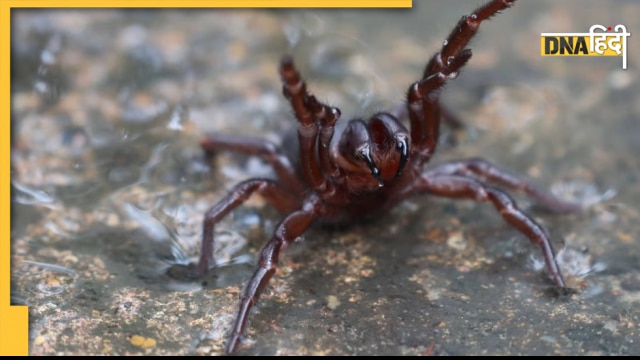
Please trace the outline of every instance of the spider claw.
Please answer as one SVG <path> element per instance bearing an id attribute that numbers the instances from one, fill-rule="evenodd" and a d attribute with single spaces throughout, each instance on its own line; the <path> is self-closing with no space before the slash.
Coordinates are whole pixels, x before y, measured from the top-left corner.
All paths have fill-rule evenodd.
<path id="1" fill-rule="evenodd" d="M 381 175 L 380 171 L 373 160 L 370 153 L 369 147 L 363 147 L 359 152 L 360 157 L 363 159 L 371 171 L 372 176 L 378 180 L 378 186 L 383 188 L 384 184 Z"/>
<path id="2" fill-rule="evenodd" d="M 408 159 L 408 147 L 409 149 L 407 138 L 403 136 L 404 137 L 398 137 L 397 140 L 396 144 L 396 148 L 400 153 L 400 162 L 395 177 L 397 177 L 401 176 Z"/>

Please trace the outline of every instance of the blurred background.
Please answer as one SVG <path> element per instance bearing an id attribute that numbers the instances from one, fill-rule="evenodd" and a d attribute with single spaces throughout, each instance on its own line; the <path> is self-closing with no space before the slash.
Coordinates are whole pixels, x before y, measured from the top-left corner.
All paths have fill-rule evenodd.
<path id="1" fill-rule="evenodd" d="M 271 169 L 258 159 L 225 153 L 208 162 L 197 143 L 207 133 L 245 134 L 278 141 L 296 123 L 282 95 L 277 66 L 282 54 L 292 54 L 311 91 L 325 102 L 342 109 L 343 121 L 397 106 L 462 15 L 471 13 L 478 1 L 414 2 L 414 9 L 369 10 L 65 9 L 12 9 L 11 77 L 12 303 L 30 306 L 30 355 L 220 355 L 236 312 L 239 294 L 253 271 L 257 254 L 282 216 L 256 195 L 216 226 L 216 267 L 201 281 L 188 281 L 172 271 L 197 260 L 203 214 L 235 184 L 250 177 L 273 176 Z M 448 82 L 441 98 L 468 126 L 455 135 L 456 145 L 444 141 L 432 162 L 480 156 L 521 174 L 562 198 L 581 202 L 589 207 L 581 214 L 557 215 L 537 211 L 527 199 L 516 195 L 519 204 L 549 231 L 572 294 L 558 295 L 542 270 L 540 250 L 502 220 L 491 205 L 431 197 L 411 198 L 375 223 L 330 231 L 315 227 L 282 255 L 279 268 L 250 317 L 247 338 L 239 354 L 256 355 L 619 355 L 640 354 L 640 185 L 640 99 L 639 64 L 640 4 L 631 0 L 599 1 L 523 1 L 483 24 L 470 45 L 474 56 L 456 80 Z M 587 32 L 592 24 L 628 27 L 627 70 L 622 70 L 621 57 L 540 57 L 540 32 Z"/>

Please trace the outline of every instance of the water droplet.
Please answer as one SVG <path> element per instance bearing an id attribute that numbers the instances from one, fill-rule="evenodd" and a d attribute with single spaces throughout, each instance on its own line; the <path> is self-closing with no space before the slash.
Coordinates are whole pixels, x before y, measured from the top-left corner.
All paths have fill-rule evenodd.
<path id="1" fill-rule="evenodd" d="M 172 113 L 171 118 L 168 124 L 167 123 L 167 128 L 169 129 L 178 131 L 183 130 L 183 127 L 182 122 L 184 121 L 185 115 L 185 110 L 182 106 L 178 105 L 174 110 Z"/>
<path id="2" fill-rule="evenodd" d="M 41 62 L 45 65 L 54 65 L 56 61 L 56 59 L 55 54 L 47 49 L 46 49 L 41 52 L 40 57 Z"/>
<path id="3" fill-rule="evenodd" d="M 451 65 L 455 59 L 455 57 L 453 56 L 451 56 L 447 58 L 447 66 Z"/>

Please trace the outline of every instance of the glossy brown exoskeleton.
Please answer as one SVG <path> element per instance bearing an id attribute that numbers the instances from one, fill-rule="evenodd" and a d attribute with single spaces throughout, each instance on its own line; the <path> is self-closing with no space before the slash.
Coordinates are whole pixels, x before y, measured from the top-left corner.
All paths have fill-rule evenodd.
<path id="1" fill-rule="evenodd" d="M 233 151 L 262 158 L 274 168 L 279 179 L 250 179 L 238 184 L 205 214 L 200 262 L 193 268 L 194 276 L 203 276 L 211 268 L 214 243 L 214 225 L 254 193 L 259 193 L 272 205 L 286 215 L 276 228 L 272 237 L 261 250 L 257 268 L 242 294 L 238 314 L 226 348 L 226 353 L 233 353 L 239 345 L 251 309 L 276 269 L 281 248 L 302 235 L 312 222 L 347 224 L 382 213 L 409 197 L 422 194 L 465 199 L 491 203 L 504 219 L 541 248 L 550 277 L 556 286 L 564 288 L 565 283 L 555 259 L 554 251 L 546 231 L 518 208 L 510 196 L 491 184 L 522 192 L 548 208 L 557 211 L 577 211 L 580 206 L 562 201 L 537 189 L 530 183 L 479 158 L 448 162 L 426 170 L 424 166 L 435 152 L 438 141 L 440 121 L 444 111 L 439 102 L 440 89 L 448 80 L 453 79 L 472 56 L 471 50 L 465 48 L 483 21 L 512 5 L 516 0 L 493 0 L 478 8 L 471 15 L 462 17 L 440 49 L 429 61 L 420 79 L 408 87 L 405 110 L 396 113 L 380 112 L 367 119 L 352 119 L 338 132 L 335 125 L 341 115 L 340 110 L 320 102 L 308 91 L 290 56 L 282 58 L 279 70 L 283 84 L 283 91 L 293 110 L 298 122 L 297 132 L 299 147 L 298 159 L 289 159 L 278 145 L 262 139 L 211 134 L 200 142 L 206 152 Z M 403 117 L 408 117 L 409 130 L 403 122 Z"/>

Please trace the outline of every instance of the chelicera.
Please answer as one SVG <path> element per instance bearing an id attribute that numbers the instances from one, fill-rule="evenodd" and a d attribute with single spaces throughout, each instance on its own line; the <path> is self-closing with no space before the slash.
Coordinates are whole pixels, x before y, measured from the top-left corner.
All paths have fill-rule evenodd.
<path id="1" fill-rule="evenodd" d="M 206 137 L 200 143 L 208 155 L 227 150 L 260 157 L 274 168 L 278 179 L 250 179 L 237 184 L 229 194 L 208 210 L 204 217 L 202 246 L 199 262 L 192 270 L 195 276 L 203 276 L 213 264 L 214 226 L 226 215 L 256 192 L 286 216 L 278 224 L 272 237 L 261 250 L 257 268 L 241 296 L 238 313 L 226 347 L 227 354 L 235 352 L 245 331 L 250 310 L 276 270 L 281 249 L 299 237 L 314 222 L 329 224 L 348 224 L 383 213 L 409 197 L 422 194 L 465 199 L 491 203 L 504 219 L 541 248 L 549 275 L 556 287 L 565 288 L 565 282 L 556 261 L 551 242 L 545 230 L 517 207 L 512 198 L 494 185 L 524 193 L 548 209 L 560 212 L 577 211 L 581 206 L 560 200 L 545 192 L 539 190 L 526 180 L 511 174 L 480 158 L 449 162 L 424 170 L 424 166 L 434 154 L 438 143 L 440 121 L 445 112 L 439 102 L 440 90 L 447 81 L 454 78 L 472 56 L 471 50 L 465 48 L 483 21 L 512 5 L 516 0 L 493 0 L 478 8 L 471 15 L 462 17 L 440 49 L 428 62 L 421 78 L 408 87 L 406 105 L 402 111 L 376 113 L 367 120 L 353 118 L 338 132 L 336 124 L 341 115 L 340 109 L 321 103 L 308 90 L 291 57 L 287 56 L 282 59 L 279 70 L 283 86 L 283 92 L 297 118 L 297 138 L 299 147 L 297 157 L 288 157 L 280 146 L 263 139 L 214 134 Z M 408 116 L 409 130 L 401 121 Z"/>

